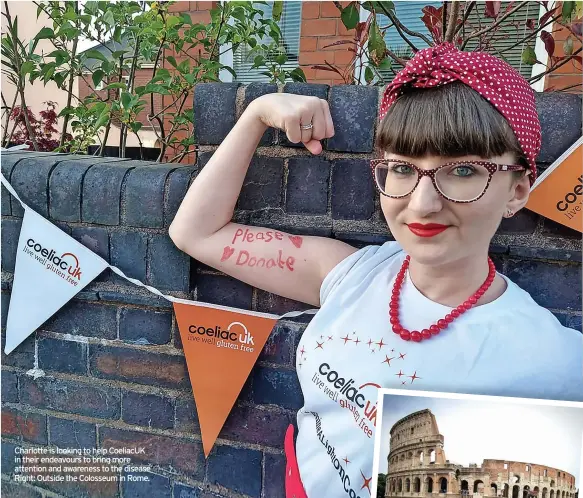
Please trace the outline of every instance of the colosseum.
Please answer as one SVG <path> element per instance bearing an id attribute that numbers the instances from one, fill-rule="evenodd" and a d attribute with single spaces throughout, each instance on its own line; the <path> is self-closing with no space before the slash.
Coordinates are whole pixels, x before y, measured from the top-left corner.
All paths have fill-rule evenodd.
<path id="1" fill-rule="evenodd" d="M 394 424 L 390 432 L 390 451 L 388 457 L 388 470 L 386 478 L 385 498 L 404 498 L 440 496 L 449 498 L 466 497 L 480 498 L 487 497 L 520 498 L 577 498 L 574 476 L 562 470 L 538 464 L 503 460 L 485 459 L 480 466 L 471 463 L 468 467 L 448 462 L 444 450 L 444 437 L 440 434 L 435 417 L 430 410 L 426 409 L 409 414 Z"/>

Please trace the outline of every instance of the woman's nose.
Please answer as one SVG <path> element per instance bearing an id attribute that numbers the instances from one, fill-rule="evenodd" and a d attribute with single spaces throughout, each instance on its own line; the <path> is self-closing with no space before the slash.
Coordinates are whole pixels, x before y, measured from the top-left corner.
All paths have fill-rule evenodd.
<path id="1" fill-rule="evenodd" d="M 441 196 L 436 190 L 430 178 L 424 175 L 420 180 L 416 188 L 410 197 L 408 209 L 416 213 L 421 217 L 425 217 L 433 213 L 441 211 L 443 206 Z"/>

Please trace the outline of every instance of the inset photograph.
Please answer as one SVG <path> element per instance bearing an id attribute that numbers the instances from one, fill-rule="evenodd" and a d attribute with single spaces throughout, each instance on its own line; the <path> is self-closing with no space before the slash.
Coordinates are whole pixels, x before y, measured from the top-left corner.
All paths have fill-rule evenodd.
<path id="1" fill-rule="evenodd" d="M 380 427 L 376 431 L 372 496 L 380 498 L 452 497 L 497 498 L 577 498 L 583 473 L 582 464 L 583 442 L 583 403 L 414 391 L 379 390 Z"/>

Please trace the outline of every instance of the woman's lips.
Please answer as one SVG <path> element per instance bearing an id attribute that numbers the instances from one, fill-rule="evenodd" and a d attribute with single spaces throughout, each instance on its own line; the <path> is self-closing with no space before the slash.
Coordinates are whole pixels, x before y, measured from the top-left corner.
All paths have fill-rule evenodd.
<path id="1" fill-rule="evenodd" d="M 410 231 L 416 235 L 422 237 L 432 237 L 444 231 L 449 227 L 445 225 L 437 224 L 426 224 L 412 223 L 407 225 Z"/>

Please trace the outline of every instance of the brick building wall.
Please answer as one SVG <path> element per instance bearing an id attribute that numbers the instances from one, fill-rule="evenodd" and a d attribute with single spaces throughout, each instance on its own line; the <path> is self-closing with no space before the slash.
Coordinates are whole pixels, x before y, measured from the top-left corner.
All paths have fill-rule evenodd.
<path id="1" fill-rule="evenodd" d="M 545 90 L 562 90 L 579 95 L 583 94 L 583 80 L 582 67 L 580 63 L 571 60 L 551 73 L 545 76 L 544 86 Z M 563 44 L 570 34 L 569 30 L 554 22 L 551 26 L 553 35 L 555 42 L 555 47 L 554 56 L 565 56 Z M 571 35 L 573 42 L 573 53 L 582 47 L 581 41 L 577 40 L 575 36 Z M 562 2 L 558 2 L 557 6 L 559 10 L 556 12 L 561 12 Z"/>
<path id="2" fill-rule="evenodd" d="M 283 497 L 284 458 L 282 447 L 284 432 L 303 402 L 295 371 L 295 349 L 309 318 L 279 321 L 252 372 L 208 460 L 204 460 L 192 394 L 179 335 L 169 303 L 122 280 L 107 270 L 8 356 L 2 354 L 2 479 L 8 496 L 115 496 L 269 498 Z M 326 141 L 324 153 L 317 158 L 268 129 L 250 167 L 235 214 L 236 221 L 299 233 L 333 237 L 358 246 L 390 240 L 367 165 L 371 157 L 381 89 L 377 88 L 290 83 L 282 88 L 259 84 L 244 87 L 234 84 L 201 84 L 195 88 L 195 132 L 202 151 L 195 166 L 44 153 L 16 152 L 2 155 L 1 171 L 31 207 L 123 271 L 174 296 L 279 314 L 306 306 L 259 290 L 198 264 L 175 248 L 166 231 L 189 185 L 235 123 L 245 105 L 258 95 L 279 90 L 327 98 L 335 124 L 336 135 Z M 581 235 L 525 210 L 502 224 L 490 250 L 498 269 L 531 293 L 538 303 L 551 309 L 563 324 L 581 329 Z M 14 452 L 16 447 L 108 447 L 143 446 L 147 451 L 132 461 L 152 464 L 151 482 L 14 484 Z M 536 99 L 543 126 L 543 148 L 537 161 L 543 169 L 581 136 L 581 99 L 573 95 L 542 94 Z M 22 211 L 2 187 L 2 249 L 1 256 L 2 352 Z M 45 375 L 37 378 L 28 373 L 36 362 Z M 362 200 L 358 203 L 346 203 L 347 196 Z"/>

